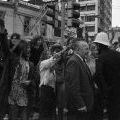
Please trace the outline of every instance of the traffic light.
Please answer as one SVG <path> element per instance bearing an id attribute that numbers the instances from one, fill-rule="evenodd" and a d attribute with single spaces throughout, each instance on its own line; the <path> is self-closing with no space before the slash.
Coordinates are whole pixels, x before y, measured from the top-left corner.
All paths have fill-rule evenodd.
<path id="1" fill-rule="evenodd" d="M 77 27 L 77 38 L 83 39 L 83 34 L 82 36 L 83 32 L 83 28 L 79 27 Z"/>
<path id="2" fill-rule="evenodd" d="M 47 9 L 48 9 L 46 14 L 47 16 L 47 20 L 45 22 L 48 24 L 53 26 L 54 27 L 58 27 L 58 5 L 54 3 L 50 2 L 52 3 L 47 3 Z"/>
<path id="3" fill-rule="evenodd" d="M 50 4 L 47 5 L 47 10 L 48 8 L 46 15 L 48 16 L 47 19 L 46 23 L 50 25 L 54 26 L 55 12 L 55 4 L 50 3 Z"/>
<path id="4" fill-rule="evenodd" d="M 58 27 L 54 27 L 54 36 L 61 37 L 61 22 L 62 21 L 58 20 Z"/>
<path id="5" fill-rule="evenodd" d="M 80 16 L 80 4 L 72 1 L 69 1 L 68 3 L 67 14 L 68 18 L 67 25 L 69 27 L 75 27 L 75 28 L 79 27 L 80 23 L 80 20 L 78 19 Z"/>
<path id="6" fill-rule="evenodd" d="M 58 20 L 58 15 L 59 7 L 57 3 L 55 7 L 57 7 L 55 9 L 55 13 L 54 26 L 54 36 L 60 37 L 61 35 L 61 20 Z"/>
<path id="7" fill-rule="evenodd" d="M 55 28 L 59 27 L 58 22 L 58 15 L 59 7 L 57 3 L 55 6 L 55 15 L 54 22 L 54 26 Z"/>

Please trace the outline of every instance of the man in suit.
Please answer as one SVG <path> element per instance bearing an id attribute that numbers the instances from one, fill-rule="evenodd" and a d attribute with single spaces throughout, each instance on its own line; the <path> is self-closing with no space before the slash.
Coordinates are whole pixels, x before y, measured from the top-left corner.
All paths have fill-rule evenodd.
<path id="1" fill-rule="evenodd" d="M 98 59 L 96 61 L 96 70 L 95 79 L 97 84 L 101 91 L 102 96 L 103 94 L 103 99 L 106 100 L 107 100 L 107 107 L 109 120 L 120 120 L 120 53 L 116 51 L 109 49 L 110 45 L 109 41 L 108 36 L 106 33 L 102 32 L 100 33 L 98 33 L 96 37 L 94 42 L 96 43 L 99 55 L 98 54 Z"/>
<path id="2" fill-rule="evenodd" d="M 74 45 L 74 53 L 69 59 L 66 66 L 66 70 L 65 74 L 66 78 L 65 84 L 66 82 L 66 98 L 67 102 L 68 116 L 67 115 L 68 120 L 90 120 L 90 114 L 92 110 L 93 106 L 93 90 L 92 86 L 93 86 L 91 79 L 91 75 L 90 71 L 88 67 L 84 61 L 85 57 L 87 56 L 89 52 L 89 48 L 88 44 L 84 41 L 76 41 Z"/>

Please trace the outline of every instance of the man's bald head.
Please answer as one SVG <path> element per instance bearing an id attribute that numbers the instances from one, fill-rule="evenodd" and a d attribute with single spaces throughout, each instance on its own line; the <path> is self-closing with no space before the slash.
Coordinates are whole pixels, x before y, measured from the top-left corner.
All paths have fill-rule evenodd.
<path id="1" fill-rule="evenodd" d="M 86 47 L 90 48 L 89 47 L 89 46 L 87 42 L 85 41 L 76 41 L 74 45 L 74 50 L 76 51 L 78 48 L 83 49 Z"/>
<path id="2" fill-rule="evenodd" d="M 89 46 L 87 42 L 85 41 L 76 41 L 76 43 L 74 45 L 74 51 L 77 53 L 82 57 L 86 57 L 88 55 L 89 51 Z"/>

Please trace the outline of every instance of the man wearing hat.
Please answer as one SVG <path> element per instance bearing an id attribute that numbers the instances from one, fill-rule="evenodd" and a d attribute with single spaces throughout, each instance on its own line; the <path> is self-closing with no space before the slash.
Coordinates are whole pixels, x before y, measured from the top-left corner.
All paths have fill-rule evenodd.
<path id="1" fill-rule="evenodd" d="M 95 80 L 99 87 L 103 96 L 104 100 L 107 100 L 107 107 L 109 120 L 120 120 L 120 53 L 112 50 L 108 47 L 110 47 L 110 45 L 107 33 L 103 32 L 99 32 L 101 33 L 98 33 L 95 39 L 94 43 L 96 43 L 98 51 L 98 59 L 96 61 L 96 69 Z"/>

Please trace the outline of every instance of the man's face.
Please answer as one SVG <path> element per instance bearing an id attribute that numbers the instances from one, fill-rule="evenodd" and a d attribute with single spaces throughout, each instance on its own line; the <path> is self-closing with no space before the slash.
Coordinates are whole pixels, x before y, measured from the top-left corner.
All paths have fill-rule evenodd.
<path id="1" fill-rule="evenodd" d="M 26 60 L 28 60 L 30 56 L 31 48 L 30 50 L 30 45 L 28 45 L 24 47 L 23 53 Z"/>
<path id="2" fill-rule="evenodd" d="M 51 53 L 53 57 L 56 53 L 60 52 L 60 50 L 58 49 L 56 49 Z"/>
<path id="3" fill-rule="evenodd" d="M 96 44 L 91 44 L 91 54 L 95 57 L 97 57 L 98 53 L 97 47 Z"/>
<path id="4" fill-rule="evenodd" d="M 83 58 L 84 58 L 88 57 L 89 51 L 90 53 L 89 46 L 87 43 L 81 43 L 83 44 L 79 44 L 79 46 L 78 51 Z"/>
<path id="5" fill-rule="evenodd" d="M 85 47 L 84 45 L 83 52 L 85 58 L 88 57 L 89 52 L 90 52 L 89 50 L 89 46 L 87 44 Z"/>
<path id="6" fill-rule="evenodd" d="M 37 39 L 36 45 L 34 46 L 37 50 L 39 48 L 42 43 L 43 42 L 39 39 L 38 41 Z"/>
<path id="7" fill-rule="evenodd" d="M 27 56 L 29 59 L 30 55 L 31 50 L 30 45 L 28 45 L 26 51 Z"/>
<path id="8" fill-rule="evenodd" d="M 100 46 L 97 42 L 96 45 L 97 48 L 98 54 L 100 53 Z"/>

